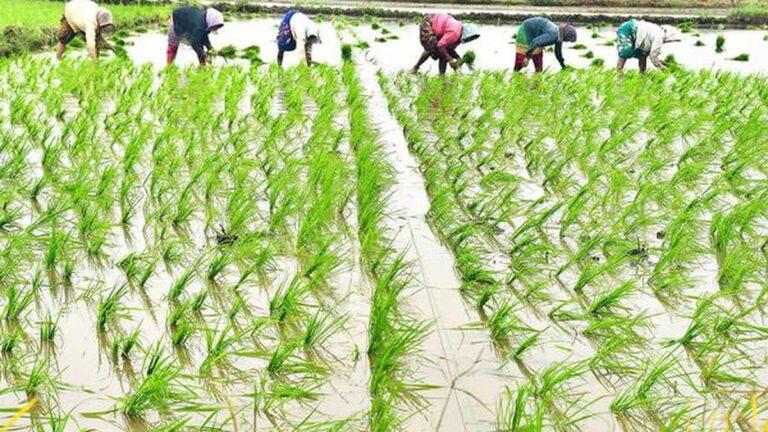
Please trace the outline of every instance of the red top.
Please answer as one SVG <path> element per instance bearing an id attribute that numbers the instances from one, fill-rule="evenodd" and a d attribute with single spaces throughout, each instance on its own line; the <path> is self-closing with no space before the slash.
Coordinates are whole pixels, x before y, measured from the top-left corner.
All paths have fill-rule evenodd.
<path id="1" fill-rule="evenodd" d="M 455 48 L 461 43 L 462 23 L 450 15 L 445 13 L 437 13 L 432 16 L 432 28 L 439 40 L 437 44 L 438 53 L 441 59 L 448 62 L 451 58 L 447 52 L 447 48 Z"/>

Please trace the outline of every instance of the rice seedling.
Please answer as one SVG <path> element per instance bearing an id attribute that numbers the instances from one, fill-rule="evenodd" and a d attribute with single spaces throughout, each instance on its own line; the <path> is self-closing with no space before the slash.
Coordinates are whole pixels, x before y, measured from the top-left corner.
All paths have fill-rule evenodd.
<path id="1" fill-rule="evenodd" d="M 230 45 L 227 45 L 217 50 L 216 53 L 217 55 L 226 59 L 230 59 L 235 57 L 237 52 L 237 50 L 234 46 Z"/>
<path id="2" fill-rule="evenodd" d="M 178 301 L 182 295 L 195 278 L 196 274 L 196 269 L 192 268 L 187 268 L 178 278 L 174 279 L 169 292 L 169 299 L 172 301 Z"/>
<path id="3" fill-rule="evenodd" d="M 663 360 L 655 363 L 651 361 L 647 362 L 642 377 L 636 382 L 636 386 L 628 389 L 624 392 L 618 395 L 611 403 L 610 407 L 611 411 L 618 414 L 622 414 L 632 410 L 643 410 L 651 408 L 653 405 L 663 403 L 663 400 L 657 397 L 652 397 L 655 388 L 665 384 L 665 377 L 673 366 L 672 362 L 668 360 Z"/>
<path id="4" fill-rule="evenodd" d="M 144 367 L 145 374 L 141 382 L 135 390 L 118 399 L 117 409 L 128 417 L 141 417 L 151 410 L 155 410 L 165 413 L 169 412 L 172 408 L 189 399 L 190 395 L 188 391 L 180 389 L 177 383 L 180 370 L 169 357 L 165 356 L 159 346 L 155 346 L 146 354 Z"/>
<path id="5" fill-rule="evenodd" d="M 23 373 L 23 382 L 22 387 L 28 398 L 39 395 L 43 392 L 53 390 L 57 384 L 55 378 L 50 373 L 51 366 L 49 360 L 44 358 L 37 358 L 32 364 L 29 370 Z"/>
<path id="6" fill-rule="evenodd" d="M 171 331 L 171 341 L 174 346 L 177 347 L 185 345 L 188 340 L 192 337 L 196 330 L 195 326 L 185 319 L 176 324 Z"/>
<path id="7" fill-rule="evenodd" d="M 726 41 L 725 36 L 721 35 L 718 35 L 716 39 L 716 45 L 715 52 L 720 53 L 724 52 L 724 48 Z"/>
<path id="8" fill-rule="evenodd" d="M 53 320 L 49 312 L 47 317 L 40 325 L 40 339 L 41 343 L 48 343 L 53 342 L 56 335 L 58 323 L 58 318 L 55 320 Z"/>
<path id="9" fill-rule="evenodd" d="M 24 58 L 1 64 L 0 90 L 6 96 L 9 121 L 0 126 L 0 218 L 0 255 L 3 373 L 20 393 L 33 369 L 29 390 L 57 399 L 53 367 L 27 361 L 47 341 L 57 341 L 57 366 L 71 379 L 72 320 L 85 311 L 96 317 L 97 339 L 119 373 L 91 379 L 124 389 L 114 408 L 157 429 L 228 428 L 248 412 L 278 428 L 410 429 L 413 415 L 432 401 L 418 396 L 430 383 L 420 371 L 422 348 L 430 327 L 408 305 L 419 284 L 418 269 L 403 258 L 401 224 L 389 201 L 402 185 L 388 135 L 370 120 L 375 92 L 367 69 L 359 68 L 351 44 L 341 67 L 170 69 L 161 73 L 119 61 L 99 62 L 99 67 L 75 60 L 51 66 L 44 59 Z M 463 297 L 487 338 L 493 341 L 502 371 L 525 377 L 500 396 L 495 419 L 500 430 L 583 430 L 590 415 L 637 430 L 679 430 L 696 421 L 706 403 L 742 408 L 744 390 L 759 386 L 760 348 L 768 336 L 760 320 L 765 291 L 765 190 L 760 180 L 766 173 L 764 77 L 676 70 L 662 77 L 622 77 L 596 67 L 537 82 L 498 71 L 477 71 L 444 79 L 378 74 L 379 85 L 423 176 L 429 202 L 427 220 L 455 260 Z M 347 412 L 321 417 L 337 386 L 350 384 L 353 369 L 363 412 L 346 424 Z M 350 288 L 346 281 L 361 269 L 370 291 Z M 362 298 L 369 308 L 362 323 L 348 315 Z M 88 383 L 67 382 L 67 398 L 80 395 Z M 136 374 L 131 365 L 151 338 L 142 369 Z M 614 394 L 609 414 L 592 404 Z M 76 407 L 63 429 L 81 421 L 83 410 Z M 159 346 L 174 346 L 173 361 Z M 365 342 L 353 339 L 367 329 Z"/>
<path id="10" fill-rule="evenodd" d="M 120 334 L 112 341 L 111 350 L 111 355 L 113 359 L 117 359 L 119 357 L 128 358 L 130 354 L 135 348 L 140 347 L 140 341 L 139 339 L 141 335 L 140 328 L 137 328 L 126 334 Z"/>
<path id="11" fill-rule="evenodd" d="M 514 391 L 508 387 L 501 397 L 497 411 L 496 428 L 502 431 L 513 431 L 524 430 L 539 431 L 544 430 L 544 414 L 540 403 L 532 397 L 532 390 L 527 386 L 521 386 Z"/>
<path id="12" fill-rule="evenodd" d="M 21 333 L 17 327 L 12 330 L 3 330 L 0 334 L 0 353 L 7 355 L 12 354 L 14 350 L 18 347 L 21 340 Z"/>
<path id="13" fill-rule="evenodd" d="M 207 353 L 205 359 L 201 365 L 201 372 L 206 373 L 210 372 L 212 367 L 226 363 L 228 357 L 232 350 L 233 345 L 237 342 L 240 336 L 235 332 L 230 324 L 222 330 L 208 328 L 204 330 L 206 349 Z"/>
<path id="14" fill-rule="evenodd" d="M 199 313 L 202 309 L 208 296 L 208 291 L 201 291 L 193 297 L 190 306 L 192 311 Z"/>
<path id="15" fill-rule="evenodd" d="M 342 60 L 346 62 L 352 60 L 353 46 L 350 44 L 343 44 L 341 48 L 341 54 Z"/>
<path id="16" fill-rule="evenodd" d="M 348 321 L 348 317 L 344 316 L 333 317 L 327 312 L 318 311 L 317 313 L 311 316 L 306 324 L 304 334 L 302 338 L 302 343 L 305 348 L 313 348 L 325 346 L 327 341 L 335 334 L 342 330 Z"/>
<path id="17" fill-rule="evenodd" d="M 227 265 L 231 262 L 231 258 L 227 251 L 223 250 L 219 250 L 214 256 L 210 262 L 208 268 L 206 272 L 206 276 L 209 281 L 214 281 L 225 269 Z"/>
<path id="18" fill-rule="evenodd" d="M 102 332 L 106 329 L 106 325 L 115 319 L 120 309 L 120 302 L 122 298 L 127 292 L 127 287 L 124 285 L 115 285 L 107 294 L 99 300 L 97 311 L 97 318 L 96 322 L 98 331 Z"/>
<path id="19" fill-rule="evenodd" d="M 9 285 L 4 289 L 5 299 L 5 305 L 2 312 L 4 319 L 7 323 L 17 322 L 24 317 L 28 307 L 31 305 L 35 298 L 34 294 L 34 290 L 30 289 L 23 290 L 15 285 Z"/>
<path id="20" fill-rule="evenodd" d="M 271 317 L 279 322 L 283 322 L 300 317 L 303 313 L 303 303 L 304 299 L 307 294 L 307 288 L 299 277 L 295 277 L 288 285 L 277 290 L 269 302 L 269 313 Z"/>
<path id="21" fill-rule="evenodd" d="M 588 309 L 591 314 L 598 315 L 608 309 L 620 306 L 621 301 L 631 294 L 636 288 L 631 282 L 627 282 L 594 298 L 591 303 Z"/>
<path id="22" fill-rule="evenodd" d="M 242 52 L 242 57 L 250 61 L 251 66 L 258 66 L 264 63 L 260 56 L 261 54 L 259 46 L 255 45 L 245 48 Z"/>

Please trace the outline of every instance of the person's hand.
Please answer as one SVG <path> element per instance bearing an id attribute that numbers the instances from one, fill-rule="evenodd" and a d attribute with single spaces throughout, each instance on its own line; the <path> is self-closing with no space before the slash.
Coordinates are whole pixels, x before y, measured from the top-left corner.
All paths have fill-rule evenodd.
<path id="1" fill-rule="evenodd" d="M 455 59 L 453 59 L 449 61 L 449 65 L 455 70 L 457 70 L 460 65 L 460 64 L 459 60 Z"/>
<path id="2" fill-rule="evenodd" d="M 414 67 L 409 70 L 410 75 L 411 74 L 414 75 L 418 74 L 418 69 L 415 67 Z"/>
<path id="3" fill-rule="evenodd" d="M 523 68 L 527 67 L 529 63 L 529 60 L 526 56 L 522 62 L 522 68 Z"/>

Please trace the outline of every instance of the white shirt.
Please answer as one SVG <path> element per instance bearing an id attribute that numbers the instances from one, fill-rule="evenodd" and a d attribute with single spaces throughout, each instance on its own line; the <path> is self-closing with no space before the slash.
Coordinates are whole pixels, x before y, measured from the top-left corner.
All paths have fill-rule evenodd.
<path id="1" fill-rule="evenodd" d="M 661 63 L 660 56 L 665 37 L 665 32 L 660 26 L 646 21 L 637 21 L 636 25 L 635 48 L 648 54 L 653 64 L 658 67 Z"/>
<path id="2" fill-rule="evenodd" d="M 293 37 L 297 44 L 297 47 L 301 47 L 303 49 L 307 39 L 311 36 L 319 37 L 319 30 L 318 25 L 311 20 L 308 16 L 300 12 L 295 12 L 292 16 L 289 22 Z"/>
<path id="3" fill-rule="evenodd" d="M 87 48 L 88 52 L 91 57 L 96 57 L 96 32 L 99 26 L 98 21 L 98 16 L 100 9 L 96 3 L 90 0 L 72 0 L 65 5 L 65 10 L 64 15 L 68 23 L 75 32 L 84 32 L 85 34 Z"/>

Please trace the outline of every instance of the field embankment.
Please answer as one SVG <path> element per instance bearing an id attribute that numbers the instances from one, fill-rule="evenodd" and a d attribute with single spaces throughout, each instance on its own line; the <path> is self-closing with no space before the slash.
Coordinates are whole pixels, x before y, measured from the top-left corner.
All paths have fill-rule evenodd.
<path id="1" fill-rule="evenodd" d="M 368 16 L 393 19 L 418 19 L 426 13 L 440 10 L 449 12 L 460 20 L 490 24 L 515 24 L 533 16 L 543 15 L 553 20 L 580 24 L 597 23 L 620 23 L 630 18 L 643 19 L 662 24 L 672 24 L 691 23 L 701 27 L 742 27 L 768 25 L 768 6 L 747 4 L 729 9 L 725 8 L 705 9 L 688 8 L 682 9 L 635 7 L 581 7 L 550 5 L 543 6 L 487 4 L 483 6 L 476 5 L 470 6 L 461 3 L 455 4 L 379 2 L 360 4 L 362 3 L 342 0 L 320 4 L 302 4 L 301 9 L 309 14 L 340 15 L 361 17 Z M 246 3 L 220 2 L 214 3 L 217 8 L 230 12 L 280 14 L 295 6 L 290 2 Z"/>

